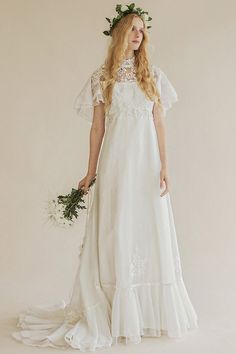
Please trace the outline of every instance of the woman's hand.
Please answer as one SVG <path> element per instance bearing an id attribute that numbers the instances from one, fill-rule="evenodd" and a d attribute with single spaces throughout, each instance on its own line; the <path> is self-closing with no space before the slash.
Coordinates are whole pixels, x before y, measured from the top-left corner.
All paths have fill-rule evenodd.
<path id="1" fill-rule="evenodd" d="M 85 194 L 87 194 L 89 189 L 90 188 L 88 188 L 93 178 L 96 177 L 97 174 L 96 173 L 92 175 L 91 174 L 87 174 L 83 179 L 79 181 L 78 188 L 79 189 L 83 189 Z"/>
<path id="2" fill-rule="evenodd" d="M 165 189 L 161 194 L 160 196 L 162 197 L 163 196 L 169 192 L 169 179 L 168 175 L 167 170 L 166 168 L 161 168 L 160 173 L 160 187 L 161 189 L 164 188 L 164 183 L 165 185 Z"/>

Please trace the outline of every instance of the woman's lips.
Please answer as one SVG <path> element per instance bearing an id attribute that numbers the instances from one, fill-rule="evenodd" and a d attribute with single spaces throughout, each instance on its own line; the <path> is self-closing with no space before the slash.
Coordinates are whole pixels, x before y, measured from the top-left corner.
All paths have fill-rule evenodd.
<path id="1" fill-rule="evenodd" d="M 135 40 L 131 42 L 138 43 L 140 42 L 138 40 Z"/>

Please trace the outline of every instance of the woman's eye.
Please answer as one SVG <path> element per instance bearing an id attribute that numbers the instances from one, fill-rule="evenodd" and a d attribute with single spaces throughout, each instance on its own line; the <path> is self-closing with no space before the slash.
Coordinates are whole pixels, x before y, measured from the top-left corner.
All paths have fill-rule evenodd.
<path id="1" fill-rule="evenodd" d="M 144 30 L 142 29 L 140 29 L 139 32 L 144 33 Z M 132 31 L 136 30 L 135 29 L 135 27 L 132 27 Z"/>

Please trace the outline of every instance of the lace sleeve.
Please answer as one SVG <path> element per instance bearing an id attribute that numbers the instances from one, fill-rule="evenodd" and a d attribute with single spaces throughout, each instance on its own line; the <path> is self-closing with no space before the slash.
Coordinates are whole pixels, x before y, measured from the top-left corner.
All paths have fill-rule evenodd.
<path id="1" fill-rule="evenodd" d="M 164 72 L 158 67 L 154 65 L 152 67 L 153 71 L 154 79 L 155 77 L 157 87 L 159 91 L 161 97 L 161 101 L 164 109 L 164 113 L 166 114 L 166 111 L 172 107 L 173 103 L 177 102 L 178 101 L 178 97 L 176 91 Z"/>
<path id="2" fill-rule="evenodd" d="M 84 119 L 90 123 L 92 123 L 93 119 L 93 107 L 97 105 L 101 102 L 105 103 L 102 92 L 101 81 L 103 70 L 103 65 L 102 65 L 93 72 L 83 86 L 81 90 L 75 99 L 74 104 L 74 108 L 79 118 Z"/>

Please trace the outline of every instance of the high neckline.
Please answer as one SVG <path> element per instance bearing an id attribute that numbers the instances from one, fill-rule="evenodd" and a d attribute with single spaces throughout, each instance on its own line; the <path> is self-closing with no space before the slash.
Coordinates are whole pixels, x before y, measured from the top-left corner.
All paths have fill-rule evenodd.
<path id="1" fill-rule="evenodd" d="M 130 67 L 134 66 L 135 60 L 135 54 L 133 57 L 129 58 L 125 59 L 127 58 L 123 59 L 123 60 L 121 64 L 122 67 L 126 66 L 125 67 L 129 66 Z"/>
<path id="2" fill-rule="evenodd" d="M 128 82 L 137 80 L 136 79 L 136 75 L 135 60 L 135 56 L 133 56 L 133 57 L 125 59 L 123 59 L 117 72 L 117 81 Z"/>

